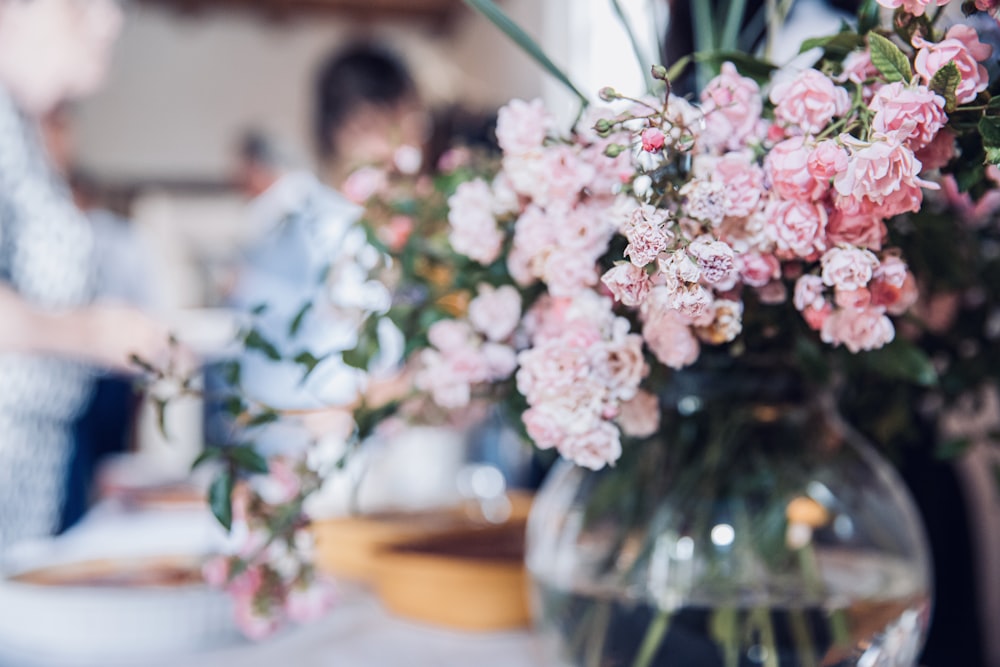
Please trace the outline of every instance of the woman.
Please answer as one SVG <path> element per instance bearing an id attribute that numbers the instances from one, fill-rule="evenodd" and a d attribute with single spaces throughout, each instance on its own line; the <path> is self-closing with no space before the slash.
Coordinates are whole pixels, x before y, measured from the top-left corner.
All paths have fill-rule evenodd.
<path id="1" fill-rule="evenodd" d="M 71 448 L 71 424 L 89 394 L 91 379 L 88 364 L 120 369 L 128 368 L 132 355 L 158 361 L 170 350 L 165 329 L 132 308 L 90 305 L 94 277 L 90 223 L 74 207 L 66 187 L 47 163 L 35 122 L 61 102 L 93 92 L 105 77 L 110 51 L 121 25 L 121 10 L 111 0 L 0 0 L 0 551 L 18 540 L 50 534 L 57 524 L 67 461 Z"/>

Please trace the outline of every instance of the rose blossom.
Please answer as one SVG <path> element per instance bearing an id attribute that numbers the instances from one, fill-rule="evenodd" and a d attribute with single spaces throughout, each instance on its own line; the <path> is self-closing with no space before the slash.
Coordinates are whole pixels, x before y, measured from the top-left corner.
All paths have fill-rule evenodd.
<path id="1" fill-rule="evenodd" d="M 493 194 L 490 185 L 479 179 L 459 184 L 455 193 L 448 201 L 449 210 L 448 219 L 451 226 L 449 239 L 454 250 L 484 265 L 492 263 L 499 256 L 503 242 L 503 236 L 492 213 L 493 203 Z"/>
<path id="2" fill-rule="evenodd" d="M 487 284 L 481 284 L 478 288 L 478 296 L 470 302 L 468 313 L 468 319 L 475 330 L 481 332 L 491 341 L 501 341 L 507 339 L 513 332 L 520 320 L 522 303 L 520 294 L 514 286 L 506 285 L 496 288 Z"/>
<path id="3" fill-rule="evenodd" d="M 594 180 L 596 172 L 595 166 L 583 159 L 574 146 L 560 144 L 544 149 L 541 159 L 541 167 L 544 177 L 536 181 L 530 192 L 535 202 L 542 206 L 548 206 L 554 203 L 571 206 L 577 203 L 583 190 Z"/>
<path id="4" fill-rule="evenodd" d="M 872 123 L 872 128 L 877 135 L 894 135 L 897 140 L 905 141 L 910 148 L 918 150 L 929 144 L 947 121 L 944 98 L 922 85 L 907 86 L 902 82 L 894 82 L 881 87 L 876 92 L 869 106 L 875 113 Z"/>
<path id="5" fill-rule="evenodd" d="M 738 255 L 736 261 L 742 282 L 750 287 L 761 287 L 780 277 L 780 262 L 772 255 L 752 252 Z"/>
<path id="6" fill-rule="evenodd" d="M 956 90 L 956 100 L 960 105 L 973 101 L 989 84 L 988 71 L 980 63 L 988 59 L 992 52 L 992 47 L 979 41 L 975 28 L 961 24 L 955 24 L 945 33 L 945 39 L 937 43 L 928 42 L 918 34 L 914 35 L 912 42 L 914 47 L 919 48 L 914 63 L 915 71 L 928 85 L 936 72 L 952 61 L 958 68 L 961 78 Z"/>
<path id="7" fill-rule="evenodd" d="M 928 145 L 917 152 L 915 156 L 921 163 L 924 171 L 939 169 L 947 165 L 955 155 L 955 134 L 947 128 L 943 128 Z"/>
<path id="8" fill-rule="evenodd" d="M 436 350 L 430 349 L 423 349 L 420 354 L 420 370 L 415 374 L 414 385 L 421 391 L 429 393 L 436 404 L 446 409 L 455 409 L 467 406 L 471 398 L 471 388 L 470 381 L 467 375 L 457 370 L 446 356 Z"/>
<path id="9" fill-rule="evenodd" d="M 726 216 L 743 218 L 758 210 L 763 190 L 763 173 L 760 167 L 752 161 L 752 157 L 744 152 L 731 152 L 711 162 L 711 177 L 723 185 L 726 192 Z"/>
<path id="10" fill-rule="evenodd" d="M 921 167 L 912 150 L 899 143 L 883 140 L 866 143 L 843 134 L 840 139 L 850 148 L 850 158 L 847 170 L 834 176 L 834 187 L 840 198 L 837 202 L 839 209 L 853 213 L 866 212 L 885 218 L 906 212 L 919 210 L 922 200 L 921 188 L 938 189 L 939 185 L 918 178 Z"/>
<path id="11" fill-rule="evenodd" d="M 725 299 L 718 299 L 713 304 L 713 319 L 711 323 L 705 326 L 695 328 L 695 332 L 700 339 L 710 344 L 717 345 L 730 342 L 736 338 L 742 330 L 742 323 L 743 303 Z"/>
<path id="12" fill-rule="evenodd" d="M 236 625 L 245 636 L 254 641 L 262 640 L 277 631 L 281 624 L 280 618 L 275 614 L 269 614 L 267 610 L 261 610 L 255 596 L 235 595 L 233 599 Z"/>
<path id="13" fill-rule="evenodd" d="M 642 146 L 643 150 L 650 153 L 659 151 L 663 148 L 665 141 L 665 136 L 660 128 L 647 128 L 642 132 L 641 137 Z"/>
<path id="14" fill-rule="evenodd" d="M 700 346 L 683 316 L 673 310 L 657 307 L 647 318 L 643 326 L 642 334 L 650 349 L 660 362 L 671 368 L 679 369 L 694 363 L 699 356 Z"/>
<path id="15" fill-rule="evenodd" d="M 601 279 L 602 283 L 607 286 L 616 300 L 627 306 L 634 307 L 639 306 L 648 294 L 651 287 L 651 282 L 647 272 L 631 263 L 623 263 L 615 266 L 604 274 Z"/>
<path id="16" fill-rule="evenodd" d="M 872 64 L 870 52 L 866 49 L 853 51 L 847 55 L 843 62 L 843 67 L 841 75 L 837 77 L 837 81 L 842 83 L 848 81 L 862 86 L 867 80 L 880 75 L 876 67 Z"/>
<path id="17" fill-rule="evenodd" d="M 503 151 L 508 154 L 519 154 L 541 149 L 552 121 L 542 101 L 538 99 L 527 102 L 516 98 L 499 110 L 497 119 L 496 132 L 498 143 Z"/>
<path id="18" fill-rule="evenodd" d="M 906 265 L 899 257 L 890 256 L 884 258 L 874 273 L 870 288 L 873 305 L 884 306 L 889 313 L 897 316 L 906 312 L 916 302 L 919 295 L 914 277 Z"/>
<path id="19" fill-rule="evenodd" d="M 332 583 L 324 580 L 317 580 L 307 586 L 299 585 L 293 586 L 289 592 L 285 602 L 285 613 L 290 620 L 300 623 L 309 623 L 322 617 L 331 609 L 336 599 L 336 591 Z"/>
<path id="20" fill-rule="evenodd" d="M 827 228 L 827 233 L 829 241 L 836 244 L 846 244 L 874 250 L 880 250 L 887 233 L 887 228 L 882 218 L 874 214 L 862 212 L 850 213 L 834 209 L 830 216 Z"/>
<path id="21" fill-rule="evenodd" d="M 823 281 L 821 277 L 813 274 L 806 274 L 799 277 L 796 283 L 793 301 L 795 308 L 800 311 L 803 311 L 810 307 L 816 307 L 822 305 L 825 301 L 823 297 L 824 287 Z"/>
<path id="22" fill-rule="evenodd" d="M 727 61 L 722 66 L 720 74 L 709 82 L 701 94 L 702 110 L 705 115 L 705 129 L 702 137 L 708 144 L 731 150 L 741 147 L 748 138 L 752 137 L 762 110 L 762 102 L 759 86 L 752 79 L 739 75 L 734 65 Z"/>
<path id="23" fill-rule="evenodd" d="M 821 258 L 823 284 L 834 287 L 838 290 L 853 291 L 866 286 L 871 280 L 874 270 L 880 265 L 876 256 L 868 250 L 847 246 L 840 246 L 829 249 Z"/>
<path id="24" fill-rule="evenodd" d="M 725 185 L 719 182 L 696 178 L 689 181 L 680 189 L 679 194 L 685 198 L 684 211 L 690 218 L 706 222 L 714 227 L 722 222 L 730 205 Z"/>
<path id="25" fill-rule="evenodd" d="M 659 401 L 656 396 L 646 391 L 639 390 L 633 398 L 622 403 L 617 420 L 624 434 L 631 437 L 642 438 L 651 436 L 659 429 L 660 419 Z"/>
<path id="26" fill-rule="evenodd" d="M 854 309 L 836 309 L 827 317 L 822 326 L 821 337 L 824 342 L 835 345 L 844 345 L 852 353 L 880 348 L 893 340 L 895 332 L 892 322 L 884 313 L 884 308 L 870 306 L 866 308 Z"/>
<path id="27" fill-rule="evenodd" d="M 815 331 L 821 331 L 825 323 L 833 311 L 833 306 L 825 300 L 822 300 L 815 305 L 811 305 L 802 311 L 802 315 L 808 326 Z"/>
<path id="28" fill-rule="evenodd" d="M 779 305 L 787 302 L 788 291 L 784 283 L 780 281 L 773 281 L 763 286 L 756 288 L 757 297 L 762 304 L 769 305 Z"/>
<path id="29" fill-rule="evenodd" d="M 521 415 L 529 436 L 539 449 L 549 449 L 558 445 L 567 435 L 560 423 L 551 412 L 546 410 L 544 405 L 529 408 Z"/>
<path id="30" fill-rule="evenodd" d="M 202 574 L 203 578 L 208 585 L 214 588 L 223 588 L 228 583 L 230 568 L 229 558 L 222 556 L 215 556 L 206 561 L 202 567 Z"/>
<path id="31" fill-rule="evenodd" d="M 735 255 L 732 248 L 727 244 L 707 236 L 703 236 L 696 239 L 689 244 L 687 251 L 697 262 L 703 279 L 712 286 L 729 281 L 731 285 L 734 280 L 736 271 L 735 260 Z"/>
<path id="32" fill-rule="evenodd" d="M 817 180 L 808 168 L 811 153 L 805 142 L 803 137 L 793 137 L 775 145 L 765 159 L 764 168 L 773 191 L 784 199 L 806 201 L 812 201 L 820 198 L 828 187 L 827 181 Z"/>
<path id="33" fill-rule="evenodd" d="M 834 302 L 839 308 L 850 309 L 854 309 L 865 308 L 870 304 L 872 299 L 870 291 L 866 288 L 861 288 L 854 290 L 837 290 L 834 297 Z"/>
<path id="34" fill-rule="evenodd" d="M 603 383 L 609 389 L 612 400 L 628 400 L 634 397 L 640 383 L 649 371 L 643 352 L 643 338 L 637 334 L 628 334 L 622 340 L 608 343 L 606 349 L 607 354 L 603 364 L 599 365 L 599 373 Z"/>
<path id="35" fill-rule="evenodd" d="M 827 218 L 826 210 L 820 205 L 799 201 L 776 201 L 769 209 L 768 232 L 776 244 L 779 256 L 808 258 L 825 249 L 825 229 Z"/>
<path id="36" fill-rule="evenodd" d="M 951 0 L 877 0 L 878 4 L 882 5 L 883 7 L 895 9 L 901 7 L 907 12 L 915 16 L 922 16 L 928 7 L 939 6 L 944 6 Z"/>
<path id="37" fill-rule="evenodd" d="M 468 323 L 458 320 L 444 319 L 433 323 L 428 330 L 428 339 L 433 346 L 442 352 L 446 352 L 467 346 L 473 337 L 472 329 Z"/>
<path id="38" fill-rule="evenodd" d="M 382 170 L 375 167 L 363 167 L 350 174 L 341 187 L 341 191 L 346 198 L 353 203 L 361 205 L 366 203 L 373 196 L 384 189 L 388 183 L 386 173 Z"/>
<path id="39" fill-rule="evenodd" d="M 569 297 L 582 290 L 594 286 L 598 280 L 596 258 L 581 257 L 579 252 L 568 248 L 557 248 L 549 253 L 543 265 L 541 277 L 548 287 L 551 294 L 557 297 Z"/>
<path id="40" fill-rule="evenodd" d="M 836 174 L 845 170 L 848 164 L 848 152 L 834 140 L 828 139 L 819 142 L 814 146 L 807 159 L 807 169 L 814 179 L 827 185 Z M 821 194 L 824 189 L 817 192 Z"/>
<path id="41" fill-rule="evenodd" d="M 671 232 L 665 228 L 668 217 L 667 211 L 648 205 L 643 205 L 634 211 L 623 232 L 629 242 L 625 250 L 624 255 L 630 258 L 631 262 L 638 267 L 644 267 L 656 260 L 657 256 L 666 250 L 672 236 Z"/>
<path id="42" fill-rule="evenodd" d="M 825 128 L 834 117 L 846 113 L 850 108 L 850 101 L 847 91 L 818 70 L 806 69 L 775 84 L 770 91 L 770 99 L 775 105 L 775 120 L 789 129 L 800 130 L 806 134 L 816 134 Z"/>
<path id="43" fill-rule="evenodd" d="M 612 424 L 602 421 L 593 430 L 581 435 L 572 435 L 563 440 L 558 446 L 561 456 L 583 467 L 593 470 L 599 470 L 612 464 L 620 458 L 622 451 L 619 430 Z"/>

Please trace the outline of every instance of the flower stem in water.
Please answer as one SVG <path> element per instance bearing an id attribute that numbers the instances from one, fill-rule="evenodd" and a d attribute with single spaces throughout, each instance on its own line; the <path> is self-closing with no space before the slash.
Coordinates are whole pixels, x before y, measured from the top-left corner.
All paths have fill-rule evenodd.
<path id="1" fill-rule="evenodd" d="M 661 610 L 650 624 L 645 635 L 638 654 L 633 662 L 632 667 L 648 667 L 650 666 L 668 631 L 672 616 L 672 612 L 665 610 Z"/>

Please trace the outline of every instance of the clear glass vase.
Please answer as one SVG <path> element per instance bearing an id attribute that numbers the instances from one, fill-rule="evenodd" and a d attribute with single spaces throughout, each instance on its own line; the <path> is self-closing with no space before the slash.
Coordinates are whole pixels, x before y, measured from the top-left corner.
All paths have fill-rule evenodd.
<path id="1" fill-rule="evenodd" d="M 929 619 L 931 591 L 929 552 L 915 506 L 892 468 L 839 418 L 829 394 L 812 392 L 794 374 L 762 369 L 751 373 L 678 373 L 661 402 L 663 427 L 657 438 L 629 445 L 617 466 L 595 473 L 561 461 L 538 495 L 528 526 L 527 565 L 533 583 L 536 620 L 554 664 L 582 667 L 912 667 L 916 662 Z"/>

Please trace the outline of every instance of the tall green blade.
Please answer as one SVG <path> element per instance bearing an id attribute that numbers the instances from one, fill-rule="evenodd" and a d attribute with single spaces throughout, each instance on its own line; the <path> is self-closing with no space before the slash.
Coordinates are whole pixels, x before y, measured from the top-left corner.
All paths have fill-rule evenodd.
<path id="1" fill-rule="evenodd" d="M 531 37 L 491 0 L 464 0 L 465 3 L 485 17 L 504 33 L 551 75 L 565 86 L 585 104 L 590 103 L 587 98 L 572 82 L 564 72 L 558 67 L 551 60 Z"/>
<path id="2" fill-rule="evenodd" d="M 652 92 L 654 83 L 651 74 L 652 63 L 641 46 L 632 25 L 618 0 L 611 0 L 612 7 L 619 21 L 626 32 L 638 63 L 642 71 L 643 79 L 648 90 Z"/>

